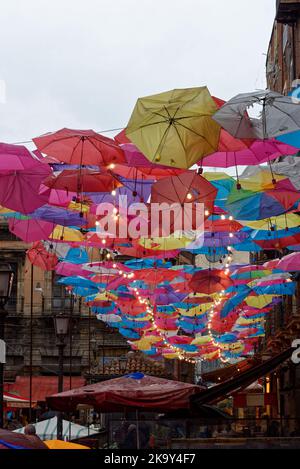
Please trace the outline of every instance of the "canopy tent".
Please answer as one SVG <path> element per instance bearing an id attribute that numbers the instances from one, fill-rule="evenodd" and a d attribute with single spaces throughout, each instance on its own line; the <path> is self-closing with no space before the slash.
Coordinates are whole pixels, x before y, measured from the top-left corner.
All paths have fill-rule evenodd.
<path id="1" fill-rule="evenodd" d="M 20 396 L 17 396 L 13 394 L 8 393 L 4 393 L 3 398 L 5 406 L 11 408 L 20 408 L 29 407 L 30 401 Z"/>
<path id="2" fill-rule="evenodd" d="M 48 405 L 53 409 L 63 411 L 68 411 L 75 410 L 78 404 L 82 404 L 91 405 L 95 409 L 102 412 L 115 412 L 122 411 L 126 408 L 132 408 L 136 410 L 163 411 L 179 409 L 188 409 L 190 406 L 190 397 L 201 392 L 201 387 L 191 384 L 144 375 L 141 373 L 134 373 L 122 377 L 101 382 L 51 396 L 47 398 Z"/>
<path id="3" fill-rule="evenodd" d="M 36 435 L 40 437 L 43 440 L 52 440 L 57 438 L 57 417 L 53 417 L 53 418 L 41 421 L 34 424 L 36 431 Z M 64 420 L 63 421 L 63 427 L 62 438 L 71 440 L 88 436 L 97 432 L 86 427 Z M 16 433 L 24 433 L 25 426 L 19 429 L 13 431 Z"/>

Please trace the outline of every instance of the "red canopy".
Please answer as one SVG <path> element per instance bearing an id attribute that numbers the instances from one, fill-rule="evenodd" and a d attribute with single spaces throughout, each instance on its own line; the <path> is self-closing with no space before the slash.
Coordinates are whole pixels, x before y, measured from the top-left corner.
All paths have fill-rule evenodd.
<path id="1" fill-rule="evenodd" d="M 48 405 L 53 409 L 63 411 L 68 411 L 75 410 L 78 404 L 84 404 L 93 406 L 97 410 L 103 412 L 118 412 L 128 408 L 158 411 L 164 411 L 188 408 L 190 407 L 190 397 L 195 394 L 201 392 L 201 387 L 196 385 L 144 375 L 140 373 L 135 373 L 131 375 L 105 381 L 53 395 L 47 398 Z"/>

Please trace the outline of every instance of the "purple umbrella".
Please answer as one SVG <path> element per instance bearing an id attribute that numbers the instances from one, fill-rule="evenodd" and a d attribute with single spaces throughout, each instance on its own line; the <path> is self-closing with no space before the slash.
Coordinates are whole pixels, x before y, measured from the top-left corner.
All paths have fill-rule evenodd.
<path id="1" fill-rule="evenodd" d="M 78 212 L 74 212 L 58 207 L 53 207 L 49 205 L 45 205 L 40 207 L 30 214 L 30 217 L 47 221 L 64 226 L 81 226 L 87 223 L 84 218 L 82 218 Z"/>

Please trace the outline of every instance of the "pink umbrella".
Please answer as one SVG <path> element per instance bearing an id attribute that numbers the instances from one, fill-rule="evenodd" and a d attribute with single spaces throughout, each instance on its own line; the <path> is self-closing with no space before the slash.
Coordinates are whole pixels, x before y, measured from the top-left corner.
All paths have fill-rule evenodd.
<path id="1" fill-rule="evenodd" d="M 286 256 L 281 259 L 277 266 L 277 268 L 285 271 L 299 271 L 300 269 L 300 252 L 296 252 Z"/>
<path id="2" fill-rule="evenodd" d="M 19 238 L 28 243 L 45 239 L 51 234 L 55 226 L 53 223 L 48 222 L 36 219 L 21 220 L 13 218 L 9 220 L 9 230 L 13 233 Z"/>
<path id="3" fill-rule="evenodd" d="M 68 192 L 67 194 L 66 190 L 51 189 L 42 183 L 40 189 L 40 194 L 42 195 L 46 195 L 48 198 L 48 203 L 51 205 L 67 208 L 72 200 L 74 198 L 77 196 L 76 192 Z"/>
<path id="4" fill-rule="evenodd" d="M 67 262 L 60 262 L 55 269 L 57 274 L 65 276 L 79 276 L 87 278 L 91 275 L 91 272 L 82 269 L 80 264 L 75 264 Z"/>
<path id="5" fill-rule="evenodd" d="M 0 144 L 0 203 L 2 206 L 25 214 L 30 213 L 47 202 L 48 196 L 45 194 L 40 195 L 39 190 L 42 182 L 51 172 L 50 167 L 46 164 L 41 162 L 23 146 Z"/>
<path id="6" fill-rule="evenodd" d="M 273 160 L 283 155 L 293 155 L 297 153 L 298 149 L 286 144 L 280 142 L 274 139 L 269 140 L 255 140 L 249 147 L 245 146 L 246 148 L 235 151 L 220 151 L 210 154 L 199 161 L 199 165 L 203 166 L 218 167 L 229 167 L 239 165 L 256 165 Z"/>
<path id="7" fill-rule="evenodd" d="M 280 261 L 280 259 L 276 258 L 278 259 L 273 259 L 264 263 L 263 266 L 265 269 L 269 269 L 271 270 L 276 269 L 278 264 Z"/>
<path id="8" fill-rule="evenodd" d="M 35 168 L 37 163 L 39 163 L 39 159 L 29 151 L 26 147 L 22 146 L 2 143 L 0 143 L 0 171 L 7 170 L 13 170 L 17 171 L 26 170 L 33 168 Z"/>

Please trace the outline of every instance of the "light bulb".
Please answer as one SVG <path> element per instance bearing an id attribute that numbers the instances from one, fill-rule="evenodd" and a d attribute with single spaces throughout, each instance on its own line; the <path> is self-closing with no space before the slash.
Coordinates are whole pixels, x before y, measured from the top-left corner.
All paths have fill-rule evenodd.
<path id="1" fill-rule="evenodd" d="M 113 196 L 116 196 L 116 191 L 114 188 L 111 192 L 112 197 Z"/>
<path id="2" fill-rule="evenodd" d="M 231 221 L 233 220 L 233 216 L 230 215 L 229 218 L 230 222 Z"/>
<path id="3" fill-rule="evenodd" d="M 205 213 L 205 216 L 209 216 L 209 210 L 206 209 L 204 213 Z"/>
<path id="4" fill-rule="evenodd" d="M 230 238 L 233 238 L 233 233 L 230 232 L 229 235 Z"/>
<path id="5" fill-rule="evenodd" d="M 109 166 L 109 169 L 114 169 L 115 168 L 115 164 L 113 163 L 112 162 Z"/>
<path id="6" fill-rule="evenodd" d="M 187 199 L 190 200 L 192 199 L 192 194 L 190 193 L 187 194 Z"/>
<path id="7" fill-rule="evenodd" d="M 110 259 L 111 258 L 111 254 L 109 253 L 107 253 L 106 256 L 107 259 Z"/>
<path id="8" fill-rule="evenodd" d="M 102 244 L 106 244 L 106 240 L 104 238 L 102 241 Z"/>
<path id="9" fill-rule="evenodd" d="M 100 225 L 100 222 L 97 220 L 96 219 L 95 225 L 98 226 Z"/>
<path id="10" fill-rule="evenodd" d="M 223 220 L 227 219 L 226 218 L 226 217 L 223 213 L 221 216 L 222 221 Z"/>
<path id="11" fill-rule="evenodd" d="M 118 213 L 118 210 L 115 206 L 113 209 L 113 213 L 116 214 Z"/>

